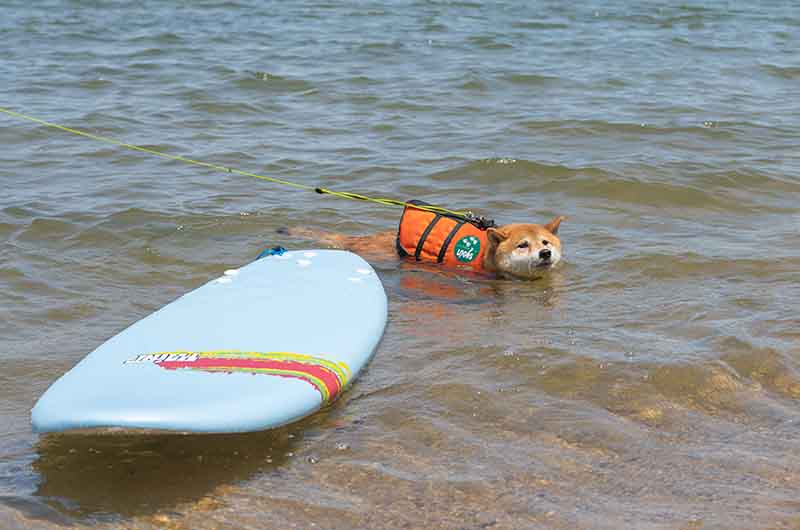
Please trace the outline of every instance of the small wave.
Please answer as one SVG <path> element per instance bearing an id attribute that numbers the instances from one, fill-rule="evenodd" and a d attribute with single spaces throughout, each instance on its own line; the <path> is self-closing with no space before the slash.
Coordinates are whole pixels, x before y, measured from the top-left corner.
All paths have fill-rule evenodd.
<path id="1" fill-rule="evenodd" d="M 457 8 L 461 7 L 468 8 L 481 8 L 485 6 L 479 2 L 472 2 L 468 0 L 427 0 L 423 2 L 418 2 L 414 5 L 428 7 L 432 5 L 437 6 L 445 6 L 451 8 Z"/>
<path id="2" fill-rule="evenodd" d="M 744 377 L 756 382 L 767 390 L 781 396 L 795 400 L 800 399 L 800 376 L 793 360 L 780 351 L 770 348 L 758 348 L 754 344 L 735 337 L 727 337 L 721 340 L 720 347 L 725 353 L 722 359 Z"/>
<path id="3" fill-rule="evenodd" d="M 163 67 L 161 64 L 149 62 L 134 62 L 129 65 L 130 70 L 135 70 L 154 71 L 162 69 Z"/>
<path id="4" fill-rule="evenodd" d="M 664 182 L 652 177 L 648 180 L 629 177 L 608 175 L 602 179 L 580 175 L 566 182 L 550 183 L 543 187 L 541 191 L 560 191 L 570 196 L 595 198 L 618 203 L 625 203 L 639 207 L 674 208 L 693 208 L 705 211 L 737 211 L 741 213 L 757 211 L 757 204 L 744 202 L 740 196 L 706 186 L 696 180 L 679 183 L 674 181 Z"/>
<path id="5" fill-rule="evenodd" d="M 108 38 L 100 32 L 83 30 L 79 32 L 66 32 L 62 34 L 62 38 L 73 40 L 77 43 L 85 44 L 89 42 L 105 43 L 108 46 Z M 79 52 L 85 54 L 86 52 Z M 93 53 L 87 52 L 91 55 Z"/>
<path id="6" fill-rule="evenodd" d="M 119 57 L 130 58 L 155 57 L 159 57 L 164 55 L 168 52 L 160 48 L 151 47 L 132 52 L 125 54 L 120 54 Z"/>
<path id="7" fill-rule="evenodd" d="M 62 304 L 57 307 L 51 307 L 44 312 L 43 317 L 49 321 L 56 323 L 71 322 L 92 317 L 98 314 L 99 310 L 97 307 L 91 304 L 79 302 L 68 302 Z"/>
<path id="8" fill-rule="evenodd" d="M 377 86 L 385 84 L 384 81 L 366 76 L 362 75 L 339 79 L 338 82 L 343 82 L 351 85 L 358 86 Z"/>
<path id="9" fill-rule="evenodd" d="M 446 33 L 450 30 L 445 24 L 439 23 L 427 23 L 423 29 L 423 32 L 438 33 Z"/>
<path id="10" fill-rule="evenodd" d="M 404 43 L 400 41 L 394 41 L 392 42 L 369 42 L 361 44 L 359 47 L 360 50 L 372 51 L 393 50 L 399 50 L 405 47 Z"/>
<path id="11" fill-rule="evenodd" d="M 22 229 L 17 236 L 17 240 L 24 241 L 44 243 L 55 241 L 59 241 L 78 232 L 80 228 L 75 224 L 65 220 L 54 218 L 49 218 L 37 217 L 30 220 L 27 226 Z"/>
<path id="12" fill-rule="evenodd" d="M 403 99 L 405 100 L 398 100 L 385 102 L 380 105 L 380 108 L 390 110 L 404 112 L 431 112 L 439 109 L 435 106 L 431 105 L 425 105 L 409 100 Z"/>
<path id="13" fill-rule="evenodd" d="M 752 48 L 745 45 L 723 45 L 702 44 L 698 45 L 693 45 L 694 49 L 698 51 L 720 53 L 726 53 L 730 54 L 737 53 L 741 53 L 745 54 L 752 53 Z"/>
<path id="14" fill-rule="evenodd" d="M 509 43 L 498 41 L 498 35 L 481 35 L 479 36 L 473 36 L 468 38 L 468 42 L 481 48 L 487 50 L 494 50 L 509 49 L 513 48 L 513 45 Z"/>
<path id="15" fill-rule="evenodd" d="M 247 72 L 248 76 L 235 80 L 234 85 L 241 89 L 273 92 L 292 93 L 309 91 L 315 88 L 310 82 L 300 79 L 294 79 L 277 75 L 262 71 Z"/>
<path id="16" fill-rule="evenodd" d="M 158 210 L 148 210 L 136 207 L 131 207 L 123 210 L 119 210 L 105 216 L 97 222 L 96 226 L 112 229 L 119 227 L 134 227 L 146 225 L 153 223 L 166 224 L 175 225 L 175 216 Z"/>
<path id="17" fill-rule="evenodd" d="M 303 133 L 312 137 L 329 137 L 337 135 L 348 135 L 350 134 L 348 130 L 322 126 L 311 126 L 303 129 Z"/>
<path id="18" fill-rule="evenodd" d="M 702 15 L 682 15 L 678 16 L 673 16 L 662 19 L 657 18 L 654 20 L 661 28 L 668 29 L 672 28 L 677 25 L 686 25 L 687 29 L 692 30 L 703 29 L 705 26 L 706 18 Z"/>
<path id="19" fill-rule="evenodd" d="M 566 29 L 570 28 L 568 24 L 560 23 L 553 23 L 534 21 L 522 21 L 518 22 L 514 22 L 511 27 L 522 29 L 543 30 Z"/>
<path id="20" fill-rule="evenodd" d="M 761 67 L 763 70 L 776 77 L 789 80 L 795 80 L 800 79 L 800 66 L 789 67 L 770 64 L 762 64 Z"/>
<path id="21" fill-rule="evenodd" d="M 391 11 L 383 9 L 371 9 L 363 10 L 359 9 L 348 13 L 348 16 L 355 17 L 368 17 L 366 18 L 382 17 L 390 14 Z M 334 8 L 339 6 L 332 5 L 330 7 Z"/>
<path id="22" fill-rule="evenodd" d="M 191 110 L 212 114 L 236 114 L 241 115 L 258 114 L 262 113 L 261 109 L 254 105 L 246 103 L 222 102 L 197 102 L 190 105 Z"/>
<path id="23" fill-rule="evenodd" d="M 253 7 L 250 5 L 238 2 L 228 0 L 226 1 L 218 1 L 204 2 L 199 4 L 199 7 L 203 9 L 250 9 Z"/>
<path id="24" fill-rule="evenodd" d="M 687 280 L 691 278 L 701 279 L 709 277 L 712 270 L 714 278 L 738 277 L 761 278 L 776 277 L 786 273 L 791 273 L 800 269 L 800 258 L 783 258 L 777 261 L 771 255 L 760 258 L 745 259 L 715 258 L 689 252 L 679 253 L 677 248 L 674 253 L 644 253 L 633 256 L 615 257 L 608 267 L 621 273 L 629 274 L 633 271 L 637 271 L 638 275 L 653 280 Z"/>
<path id="25" fill-rule="evenodd" d="M 99 227 L 96 222 L 90 226 L 84 227 L 78 232 L 71 236 L 68 240 L 70 248 L 84 248 L 103 249 L 118 248 L 122 246 L 127 239 L 123 232 L 116 230 L 110 230 Z"/>
<path id="26" fill-rule="evenodd" d="M 515 85 L 530 86 L 545 86 L 557 84 L 565 81 L 561 78 L 552 76 L 533 74 L 508 74 L 500 77 L 501 80 Z"/>
<path id="27" fill-rule="evenodd" d="M 658 393 L 669 401 L 683 407 L 718 414 L 721 409 L 727 409 L 732 412 L 741 412 L 744 395 L 754 390 L 732 370 L 719 363 L 714 363 L 683 365 L 666 365 L 655 368 L 649 375 L 648 382 Z"/>
<path id="28" fill-rule="evenodd" d="M 101 77 L 119 77 L 124 75 L 127 69 L 123 68 L 105 65 L 100 66 L 94 66 L 90 68 L 85 71 L 84 75 L 91 75 Z"/>
<path id="29" fill-rule="evenodd" d="M 742 124 L 713 121 L 702 121 L 699 117 L 696 125 L 669 126 L 644 123 L 616 122 L 611 122 L 600 120 L 529 120 L 516 123 L 516 127 L 532 131 L 546 131 L 551 134 L 555 133 L 573 136 L 589 136 L 619 134 L 641 136 L 661 136 L 678 134 L 695 135 L 717 138 L 734 138 L 736 134 L 733 128 Z"/>
<path id="30" fill-rule="evenodd" d="M 112 81 L 105 79 L 91 79 L 79 82 L 79 87 L 88 90 L 99 90 L 111 87 L 114 83 Z"/>
<path id="31" fill-rule="evenodd" d="M 473 161 L 454 168 L 433 174 L 430 178 L 437 181 L 466 181 L 483 184 L 510 183 L 517 182 L 528 186 L 532 181 L 537 185 L 550 181 L 572 178 L 582 174 L 595 179 L 603 178 L 607 173 L 599 169 L 586 167 L 577 169 L 559 165 L 553 165 L 536 162 L 505 157 Z"/>
<path id="32" fill-rule="evenodd" d="M 457 85 L 460 89 L 468 91 L 482 92 L 486 92 L 489 88 L 486 82 L 480 79 L 476 78 L 472 78 L 463 82 L 459 85 Z"/>
<path id="33" fill-rule="evenodd" d="M 375 132 L 384 133 L 392 132 L 397 130 L 397 126 L 389 123 L 377 123 L 371 127 L 371 130 Z"/>
<path id="34" fill-rule="evenodd" d="M 132 38 L 127 41 L 129 43 L 147 43 L 154 42 L 160 44 L 174 44 L 184 42 L 184 39 L 178 34 L 171 32 L 163 32 L 153 35 L 142 35 Z"/>
<path id="35" fill-rule="evenodd" d="M 453 87 L 463 90 L 473 92 L 484 92 L 490 89 L 490 82 L 480 71 L 470 70 L 470 71 L 454 76 L 449 80 L 449 84 Z"/>

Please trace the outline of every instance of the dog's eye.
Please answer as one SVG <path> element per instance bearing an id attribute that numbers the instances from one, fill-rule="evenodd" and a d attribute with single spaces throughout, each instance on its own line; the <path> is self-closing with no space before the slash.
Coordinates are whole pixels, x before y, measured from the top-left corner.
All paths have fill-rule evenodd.
<path id="1" fill-rule="evenodd" d="M 549 241 L 545 240 L 542 241 L 543 245 L 547 246 L 551 243 Z"/>
<path id="2" fill-rule="evenodd" d="M 529 243 L 526 241 L 521 241 L 517 246 L 517 248 L 527 248 L 529 247 Z"/>

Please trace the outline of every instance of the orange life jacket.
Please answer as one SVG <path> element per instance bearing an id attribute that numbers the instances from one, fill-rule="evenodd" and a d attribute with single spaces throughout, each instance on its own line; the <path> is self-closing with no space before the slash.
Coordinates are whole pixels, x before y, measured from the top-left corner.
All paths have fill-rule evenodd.
<path id="1" fill-rule="evenodd" d="M 402 257 L 413 257 L 418 261 L 431 261 L 444 264 L 451 267 L 468 268 L 476 272 L 484 272 L 483 259 L 489 244 L 486 230 L 482 230 L 470 222 L 456 217 L 420 209 L 407 205 L 401 218 L 397 239 L 397 252 Z M 410 205 L 416 204 L 428 205 L 420 201 L 408 201 Z"/>

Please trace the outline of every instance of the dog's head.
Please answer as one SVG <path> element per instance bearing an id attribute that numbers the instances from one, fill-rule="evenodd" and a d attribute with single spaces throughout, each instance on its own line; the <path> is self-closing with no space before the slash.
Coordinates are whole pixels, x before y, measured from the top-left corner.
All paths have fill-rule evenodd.
<path id="1" fill-rule="evenodd" d="M 533 224 L 510 224 L 495 228 L 488 228 L 487 235 L 494 253 L 493 258 L 494 264 L 499 274 L 523 278 L 534 278 L 541 275 L 542 270 L 555 266 L 560 260 L 562 256 L 562 248 L 560 239 L 556 236 L 560 224 L 565 218 L 561 215 L 545 225 Z"/>

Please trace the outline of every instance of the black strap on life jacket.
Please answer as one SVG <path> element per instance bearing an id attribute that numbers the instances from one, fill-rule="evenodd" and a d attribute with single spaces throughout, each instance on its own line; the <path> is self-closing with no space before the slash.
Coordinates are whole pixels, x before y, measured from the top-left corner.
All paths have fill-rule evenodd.
<path id="1" fill-rule="evenodd" d="M 437 257 L 437 263 L 442 263 L 446 255 L 447 250 L 452 240 L 461 228 L 465 223 L 465 221 L 459 221 L 452 229 L 444 241 L 442 246 Z"/>
<path id="2" fill-rule="evenodd" d="M 442 217 L 440 214 L 436 214 L 432 221 L 428 225 L 421 235 L 416 247 L 414 256 L 416 261 L 420 261 L 420 257 L 425 243 L 430 233 L 438 222 Z"/>

